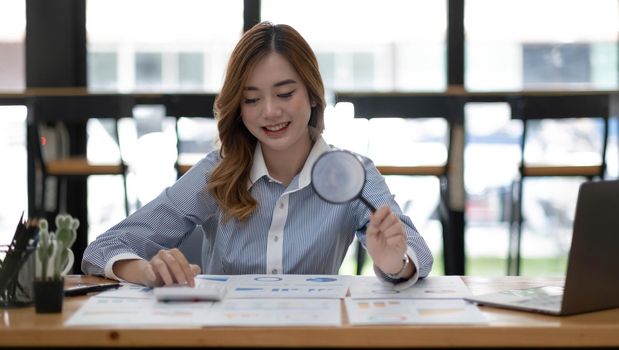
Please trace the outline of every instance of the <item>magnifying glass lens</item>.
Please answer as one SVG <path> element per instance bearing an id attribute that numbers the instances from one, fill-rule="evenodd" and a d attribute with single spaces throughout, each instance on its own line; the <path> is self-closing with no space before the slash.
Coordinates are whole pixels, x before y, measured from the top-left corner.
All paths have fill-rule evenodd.
<path id="1" fill-rule="evenodd" d="M 356 155 L 350 152 L 337 150 L 322 154 L 314 165 L 312 171 L 312 185 L 319 196 L 326 201 L 337 204 L 344 203 L 358 198 L 361 194 L 365 181 L 365 170 L 361 162 Z"/>

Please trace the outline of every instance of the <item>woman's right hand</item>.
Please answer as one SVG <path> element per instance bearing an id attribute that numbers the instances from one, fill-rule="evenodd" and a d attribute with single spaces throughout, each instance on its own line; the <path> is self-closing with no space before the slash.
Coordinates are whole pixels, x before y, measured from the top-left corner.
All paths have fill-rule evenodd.
<path id="1" fill-rule="evenodd" d="M 128 281 L 152 287 L 175 284 L 186 284 L 192 287 L 196 286 L 195 285 L 194 277 L 202 271 L 199 266 L 194 264 L 190 264 L 181 251 L 177 248 L 169 249 L 161 249 L 150 261 L 140 260 L 122 260 L 115 263 L 113 268 L 116 275 Z"/>

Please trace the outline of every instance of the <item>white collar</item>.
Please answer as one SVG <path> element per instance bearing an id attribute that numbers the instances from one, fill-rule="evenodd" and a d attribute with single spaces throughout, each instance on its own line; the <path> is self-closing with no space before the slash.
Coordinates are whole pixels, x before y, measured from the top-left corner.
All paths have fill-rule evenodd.
<path id="1" fill-rule="evenodd" d="M 298 190 L 310 184 L 311 180 L 311 170 L 314 163 L 320 155 L 330 150 L 331 148 L 321 136 L 319 136 L 312 148 L 299 175 Z M 254 152 L 253 162 L 248 183 L 248 190 L 257 181 L 262 177 L 266 175 L 270 179 L 279 183 L 280 182 L 270 176 L 267 169 L 262 151 L 260 142 L 258 142 Z"/>

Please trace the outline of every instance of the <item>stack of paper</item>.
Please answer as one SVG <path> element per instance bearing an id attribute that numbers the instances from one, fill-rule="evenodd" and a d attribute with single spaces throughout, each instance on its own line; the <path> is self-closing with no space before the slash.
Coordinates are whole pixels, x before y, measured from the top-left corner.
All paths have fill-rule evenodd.
<path id="1" fill-rule="evenodd" d="M 184 327 L 189 326 L 340 326 L 342 322 L 341 300 L 344 299 L 350 325 L 419 324 L 478 324 L 487 322 L 476 306 L 463 300 L 471 292 L 458 276 L 445 276 L 429 277 L 406 289 L 401 289 L 372 277 L 319 275 L 241 275 L 237 276 L 199 275 L 196 279 L 196 288 L 218 286 L 225 290 L 222 301 L 212 302 L 157 302 L 151 288 L 125 283 L 118 289 L 100 293 L 92 297 L 65 324 L 71 326 L 95 325 Z"/>
<path id="2" fill-rule="evenodd" d="M 407 324 L 482 324 L 487 322 L 485 318 L 476 305 L 467 302 L 462 299 L 472 294 L 459 276 L 434 276 L 423 279 L 407 289 L 401 289 L 370 276 L 353 279 L 350 288 L 350 297 L 345 300 L 350 325 Z"/>

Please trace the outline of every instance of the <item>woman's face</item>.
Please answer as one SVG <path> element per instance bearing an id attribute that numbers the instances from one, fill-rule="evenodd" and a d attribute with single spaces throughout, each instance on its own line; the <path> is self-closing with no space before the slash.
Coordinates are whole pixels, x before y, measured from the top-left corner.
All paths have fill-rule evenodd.
<path id="1" fill-rule="evenodd" d="M 298 74 L 290 63 L 281 55 L 277 53 L 271 53 L 260 61 L 249 75 L 245 86 L 241 103 L 241 111 L 242 119 L 246 127 L 261 143 L 263 150 L 268 151 L 304 150 L 310 143 L 309 139 L 308 124 L 311 113 L 311 104 L 306 87 Z"/>

